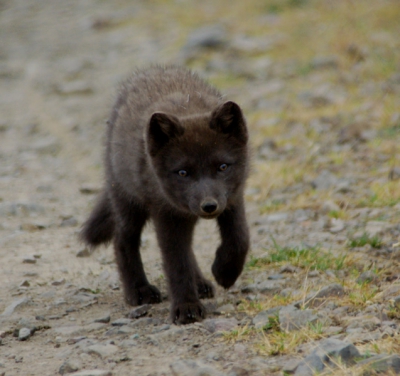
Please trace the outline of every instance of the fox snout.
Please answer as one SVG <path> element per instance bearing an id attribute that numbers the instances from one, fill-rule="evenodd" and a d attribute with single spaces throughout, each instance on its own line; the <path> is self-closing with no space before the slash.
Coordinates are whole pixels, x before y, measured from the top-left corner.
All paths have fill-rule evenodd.
<path id="1" fill-rule="evenodd" d="M 205 215 L 210 215 L 215 214 L 218 210 L 218 202 L 214 199 L 210 198 L 206 198 L 200 205 L 202 213 Z"/>

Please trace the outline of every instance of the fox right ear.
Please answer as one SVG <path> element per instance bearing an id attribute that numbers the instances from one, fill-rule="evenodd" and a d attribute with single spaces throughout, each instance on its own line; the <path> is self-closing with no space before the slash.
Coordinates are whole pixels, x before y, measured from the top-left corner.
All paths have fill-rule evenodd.
<path id="1" fill-rule="evenodd" d="M 184 133 L 184 129 L 180 123 L 178 118 L 172 115 L 161 112 L 156 112 L 152 114 L 149 122 L 147 130 L 147 142 L 148 150 L 151 156 L 155 156 L 162 147 L 169 142 L 169 140 L 173 138 L 181 135 Z"/>

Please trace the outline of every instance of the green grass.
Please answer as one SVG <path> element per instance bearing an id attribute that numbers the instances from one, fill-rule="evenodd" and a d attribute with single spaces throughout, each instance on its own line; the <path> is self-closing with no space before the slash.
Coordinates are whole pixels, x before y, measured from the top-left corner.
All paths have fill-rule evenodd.
<path id="1" fill-rule="evenodd" d="M 337 256 L 329 252 L 324 251 L 317 247 L 304 248 L 300 247 L 299 248 L 281 247 L 273 240 L 275 249 L 268 253 L 267 257 L 259 258 L 251 257 L 249 261 L 246 265 L 249 268 L 259 268 L 271 264 L 290 263 L 295 266 L 303 268 L 308 268 L 311 270 L 319 270 L 324 271 L 329 269 L 338 270 L 342 269 L 347 263 L 347 255 L 343 255 Z"/>
<path id="2" fill-rule="evenodd" d="M 368 235 L 370 234 L 364 233 L 361 237 L 353 238 L 349 239 L 348 246 L 351 248 L 362 247 L 368 244 L 372 246 L 374 248 L 381 248 L 382 246 L 382 241 L 378 236 L 374 236 L 372 237 Z"/>

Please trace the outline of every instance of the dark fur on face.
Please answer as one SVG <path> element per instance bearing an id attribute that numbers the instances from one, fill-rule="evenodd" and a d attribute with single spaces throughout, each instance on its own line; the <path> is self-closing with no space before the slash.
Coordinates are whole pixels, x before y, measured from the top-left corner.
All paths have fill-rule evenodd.
<path id="1" fill-rule="evenodd" d="M 126 300 L 131 305 L 161 302 L 161 297 L 157 288 L 149 284 L 144 271 L 139 251 L 141 231 L 147 220 L 152 219 L 155 225 L 171 296 L 171 319 L 178 323 L 187 323 L 200 320 L 205 317 L 205 309 L 199 299 L 214 296 L 214 290 L 211 282 L 205 279 L 198 266 L 192 250 L 193 231 L 198 218 L 216 219 L 220 228 L 221 239 L 212 268 L 217 283 L 226 288 L 232 286 L 242 271 L 249 244 L 249 234 L 244 212 L 243 191 L 248 172 L 248 136 L 246 123 L 240 108 L 236 103 L 222 100 L 219 92 L 188 70 L 177 67 L 154 67 L 135 73 L 122 87 L 108 123 L 106 151 L 106 185 L 91 215 L 84 225 L 81 234 L 82 239 L 92 247 L 114 240 L 114 246 Z"/>

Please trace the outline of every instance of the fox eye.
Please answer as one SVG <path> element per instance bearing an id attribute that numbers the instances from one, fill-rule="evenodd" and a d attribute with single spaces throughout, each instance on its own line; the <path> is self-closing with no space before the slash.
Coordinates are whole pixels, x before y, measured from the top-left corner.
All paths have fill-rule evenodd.
<path id="1" fill-rule="evenodd" d="M 178 172 L 179 176 L 184 177 L 186 177 L 188 174 L 189 173 L 185 170 L 179 170 Z"/>
<path id="2" fill-rule="evenodd" d="M 224 163 L 225 164 L 221 164 L 219 167 L 219 171 L 225 171 L 228 167 L 228 165 Z"/>

